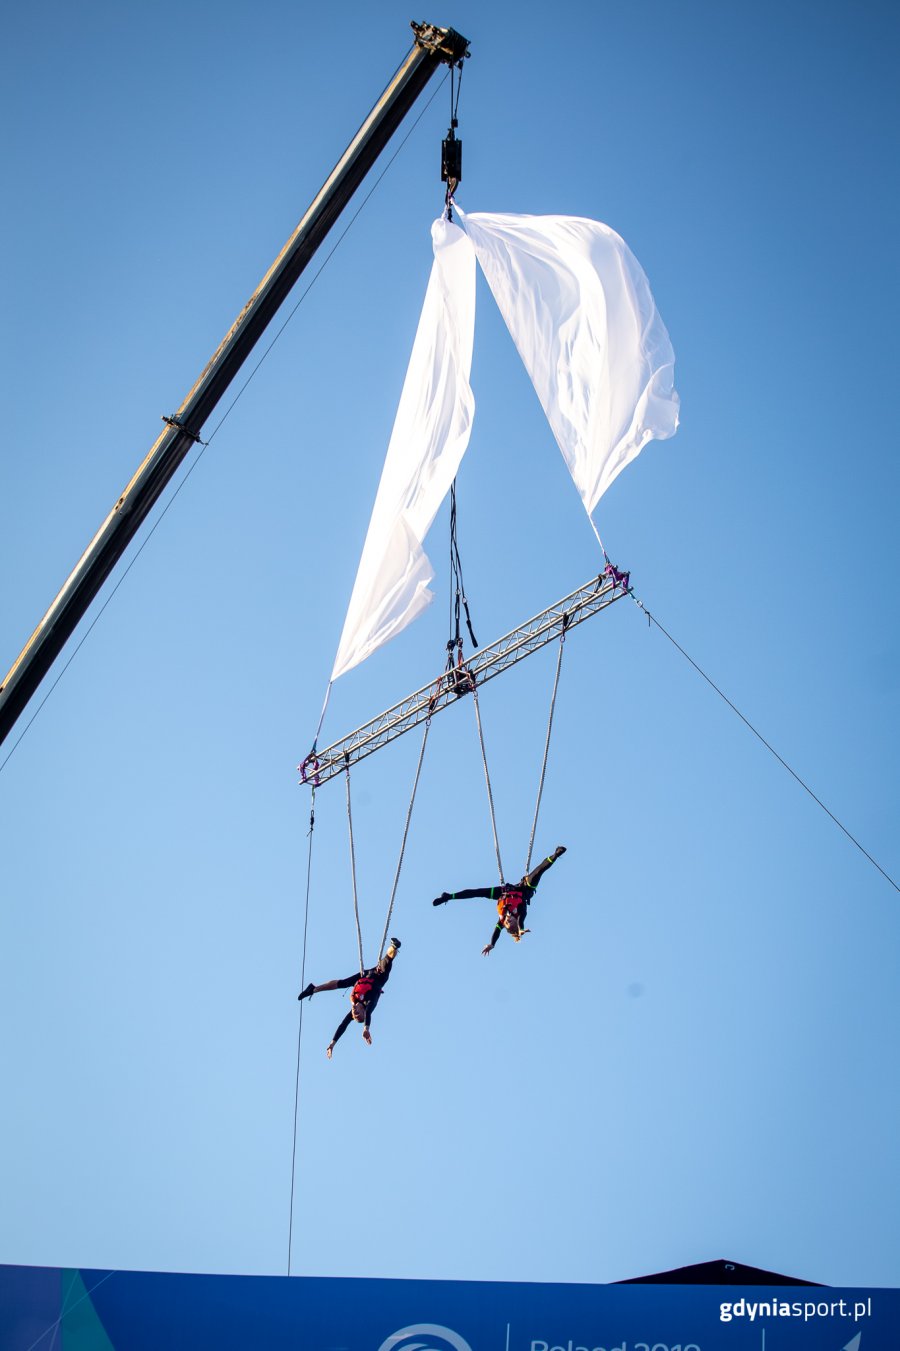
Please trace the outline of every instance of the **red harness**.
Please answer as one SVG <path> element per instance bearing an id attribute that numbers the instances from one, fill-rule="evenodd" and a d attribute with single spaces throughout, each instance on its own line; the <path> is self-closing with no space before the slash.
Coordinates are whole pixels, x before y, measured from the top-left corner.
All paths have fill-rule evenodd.
<path id="1" fill-rule="evenodd" d="M 353 988 L 351 998 L 355 1002 L 360 1001 L 367 1002 L 374 986 L 374 982 L 371 978 L 365 977 L 361 977 L 356 983 Z"/>
<path id="2" fill-rule="evenodd" d="M 498 914 L 502 920 L 504 914 L 508 911 L 516 911 L 520 905 L 524 900 L 524 894 L 522 890 L 510 888 L 502 894 L 497 903 Z"/>

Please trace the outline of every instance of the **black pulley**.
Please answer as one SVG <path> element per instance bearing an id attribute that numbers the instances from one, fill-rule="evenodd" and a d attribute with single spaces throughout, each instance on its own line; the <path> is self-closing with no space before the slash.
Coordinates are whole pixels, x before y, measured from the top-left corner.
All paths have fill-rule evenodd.
<path id="1" fill-rule="evenodd" d="M 442 141 L 441 174 L 442 182 L 452 183 L 455 187 L 461 180 L 462 150 L 462 143 L 455 133 L 458 120 L 454 117 L 447 138 Z"/>

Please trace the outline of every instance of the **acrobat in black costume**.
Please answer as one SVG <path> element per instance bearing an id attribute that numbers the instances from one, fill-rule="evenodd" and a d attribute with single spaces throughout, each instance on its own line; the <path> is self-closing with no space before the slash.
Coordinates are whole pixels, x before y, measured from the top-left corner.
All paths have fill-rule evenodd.
<path id="1" fill-rule="evenodd" d="M 483 956 L 490 953 L 504 928 L 518 943 L 526 930 L 525 925 L 527 911 L 541 877 L 566 850 L 564 846 L 558 846 L 552 855 L 543 860 L 516 884 L 466 889 L 456 893 L 444 892 L 431 903 L 438 906 L 457 899 L 483 898 L 496 900 L 499 917 L 490 941 L 482 950 Z"/>
<path id="2" fill-rule="evenodd" d="M 371 1046 L 370 1019 L 390 975 L 394 957 L 401 946 L 400 940 L 392 937 L 386 953 L 377 965 L 343 979 L 335 979 L 320 985 L 309 984 L 297 998 L 301 1000 L 323 991 L 352 988 L 350 1010 L 338 1026 L 325 1054 L 330 1059 L 335 1045 L 352 1021 L 363 1022 L 363 1039 Z"/>

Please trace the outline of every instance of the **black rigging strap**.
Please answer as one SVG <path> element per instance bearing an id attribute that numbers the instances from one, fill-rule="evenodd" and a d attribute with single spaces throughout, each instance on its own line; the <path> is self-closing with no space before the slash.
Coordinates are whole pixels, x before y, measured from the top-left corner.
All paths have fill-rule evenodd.
<path id="1" fill-rule="evenodd" d="M 458 109 L 462 77 L 463 63 L 461 59 L 456 66 L 450 65 L 450 125 L 447 136 L 442 143 L 441 180 L 446 183 L 445 206 L 447 219 L 452 221 L 452 212 L 453 196 L 462 176 L 462 143 L 456 134 L 458 123 Z"/>
<path id="2" fill-rule="evenodd" d="M 456 482 L 454 478 L 450 496 L 450 583 L 451 605 L 451 635 L 447 643 L 447 661 L 445 677 L 458 698 L 467 693 L 472 693 L 478 735 L 486 786 L 491 825 L 499 877 L 502 885 L 504 879 L 492 789 L 481 718 L 476 680 L 465 664 L 460 624 L 462 608 L 473 649 L 478 647 L 472 624 L 463 576 L 457 536 Z"/>
<path id="3" fill-rule="evenodd" d="M 450 585 L 451 607 L 451 637 L 447 645 L 448 652 L 452 653 L 453 649 L 459 649 L 461 636 L 460 629 L 461 606 L 464 611 L 466 624 L 473 649 L 478 649 L 478 643 L 474 633 L 465 588 L 457 537 L 457 519 L 456 480 L 454 479 L 450 492 Z"/>

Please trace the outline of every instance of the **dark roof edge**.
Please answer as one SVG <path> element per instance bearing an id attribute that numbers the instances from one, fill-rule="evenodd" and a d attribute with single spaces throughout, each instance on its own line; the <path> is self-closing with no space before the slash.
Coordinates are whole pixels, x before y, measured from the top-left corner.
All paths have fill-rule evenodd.
<path id="1" fill-rule="evenodd" d="M 714 1285 L 817 1286 L 821 1283 L 768 1271 L 725 1259 L 710 1261 L 677 1268 L 667 1271 L 620 1281 L 613 1284 L 683 1284 Z"/>

